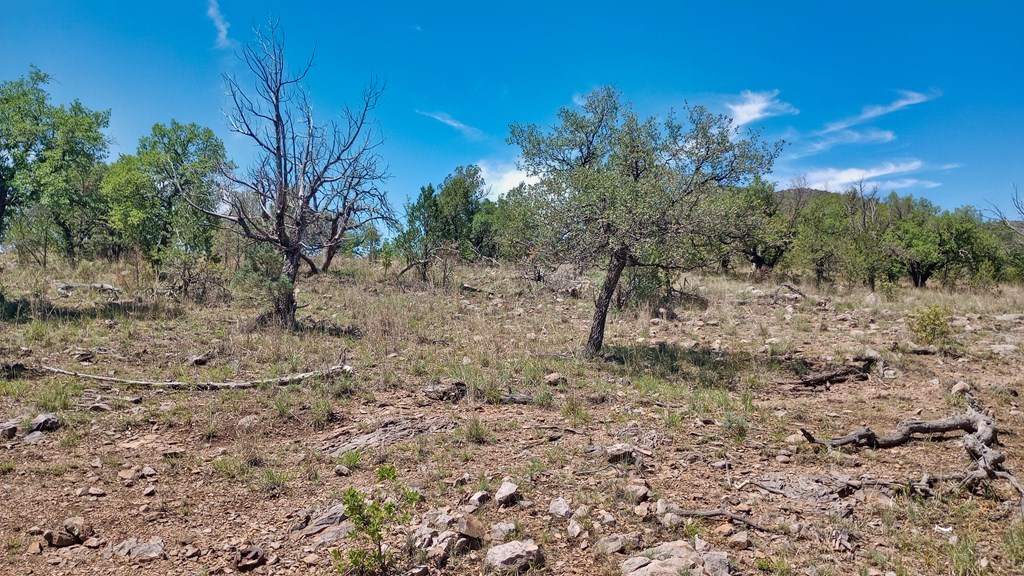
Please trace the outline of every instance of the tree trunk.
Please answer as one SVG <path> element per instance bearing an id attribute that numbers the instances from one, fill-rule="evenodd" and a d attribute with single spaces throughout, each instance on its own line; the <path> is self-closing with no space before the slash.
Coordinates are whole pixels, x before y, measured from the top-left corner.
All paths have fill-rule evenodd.
<path id="1" fill-rule="evenodd" d="M 595 355 L 599 353 L 603 345 L 605 327 L 608 311 L 622 272 L 626 265 L 628 258 L 628 249 L 624 246 L 612 253 L 609 263 L 607 274 L 595 304 L 595 311 L 590 332 L 586 346 L 587 355 Z"/>
<path id="2" fill-rule="evenodd" d="M 338 246 L 333 244 L 328 246 L 325 252 L 325 256 L 324 261 L 319 271 L 325 273 L 329 271 L 331 265 L 334 258 L 338 251 Z"/>
<path id="3" fill-rule="evenodd" d="M 274 317 L 286 328 L 293 329 L 296 324 L 296 317 L 297 304 L 295 296 L 295 286 L 301 261 L 299 249 L 293 249 L 285 252 L 281 279 L 286 281 L 286 285 L 278 286 L 274 298 Z"/>

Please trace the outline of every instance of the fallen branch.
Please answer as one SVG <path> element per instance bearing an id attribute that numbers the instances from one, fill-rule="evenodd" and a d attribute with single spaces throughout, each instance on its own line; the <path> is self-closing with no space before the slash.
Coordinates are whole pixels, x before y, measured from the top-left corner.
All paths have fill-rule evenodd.
<path id="1" fill-rule="evenodd" d="M 280 377 L 248 381 L 232 382 L 203 382 L 191 383 L 179 381 L 147 381 L 126 379 L 76 372 L 48 366 L 42 364 L 39 369 L 57 374 L 90 380 L 151 388 L 178 390 L 184 389 L 205 391 L 231 389 L 245 389 L 254 388 L 262 385 L 275 386 L 280 386 L 318 377 L 330 377 L 340 374 L 352 374 L 352 368 L 347 365 L 339 365 L 323 370 L 293 374 Z"/>
<path id="2" fill-rule="evenodd" d="M 728 511 L 722 508 L 716 509 L 706 509 L 674 511 L 674 513 L 684 517 L 706 518 L 713 517 L 724 516 L 735 522 L 741 523 L 762 532 L 771 532 L 773 531 L 757 523 L 748 517 Z"/>
<path id="3" fill-rule="evenodd" d="M 788 284 L 782 283 L 776 290 L 773 296 L 772 303 L 773 304 L 777 303 L 781 292 L 782 288 L 786 288 L 795 294 L 801 297 L 806 299 L 807 297 L 803 292 L 796 288 Z"/>
<path id="4" fill-rule="evenodd" d="M 991 446 L 997 444 L 998 429 L 994 419 L 974 408 L 974 399 L 968 395 L 968 410 L 963 414 L 935 420 L 910 419 L 899 422 L 894 433 L 880 436 L 867 427 L 856 430 L 846 435 L 829 440 L 821 440 L 805 429 L 800 429 L 801 434 L 811 443 L 825 446 L 832 449 L 848 446 L 878 449 L 892 448 L 909 443 L 916 434 L 943 434 L 955 431 L 963 431 L 962 444 L 978 468 L 962 477 L 961 486 L 968 486 L 987 479 L 1004 479 L 1013 487 L 1021 498 L 1021 510 L 1024 515 L 1024 489 L 1011 471 L 1004 468 L 1005 455 Z"/>
<path id="5" fill-rule="evenodd" d="M 107 284 L 98 284 L 100 283 L 86 284 L 64 283 L 57 286 L 57 291 L 63 296 L 68 297 L 76 289 L 88 289 L 101 292 L 110 293 L 116 293 L 120 292 L 120 289 L 114 286 Z"/>
<path id="6" fill-rule="evenodd" d="M 815 387 L 846 382 L 847 380 L 862 381 L 868 379 L 867 371 L 864 366 L 847 366 L 842 368 L 825 373 L 805 377 L 798 380 L 782 381 L 778 381 L 777 384 L 808 387 Z"/>

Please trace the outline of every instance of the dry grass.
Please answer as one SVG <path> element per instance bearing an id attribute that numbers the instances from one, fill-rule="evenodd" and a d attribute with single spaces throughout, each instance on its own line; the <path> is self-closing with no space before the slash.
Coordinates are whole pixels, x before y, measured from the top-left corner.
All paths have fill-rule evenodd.
<path id="1" fill-rule="evenodd" d="M 711 521 L 690 522 L 673 530 L 637 518 L 623 490 L 632 476 L 644 476 L 658 495 L 685 508 L 747 505 L 760 521 L 797 535 L 755 538 L 755 551 L 734 553 L 735 564 L 745 572 L 770 574 L 895 572 L 899 574 L 973 573 L 1011 573 L 1024 557 L 1020 525 L 999 516 L 1005 485 L 979 494 L 955 493 L 927 501 L 898 494 L 887 503 L 855 500 L 851 517 L 812 513 L 784 499 L 737 485 L 775 472 L 796 478 L 826 475 L 916 477 L 924 471 L 957 472 L 969 464 L 955 442 L 917 443 L 899 450 L 838 454 L 797 447 L 787 465 L 775 459 L 799 426 L 836 436 L 864 424 L 886 431 L 904 416 L 939 417 L 962 408 L 947 392 L 956 380 L 968 380 L 1001 423 L 1011 468 L 1019 468 L 1024 448 L 1016 433 L 1024 423 L 1014 394 L 1021 357 L 992 354 L 990 344 L 1018 341 L 1017 326 L 993 322 L 993 314 L 1024 310 L 1024 290 L 1008 286 L 993 294 L 900 289 L 892 302 L 859 290 L 815 294 L 809 300 L 770 302 L 775 289 L 727 278 L 688 277 L 686 287 L 707 299 L 707 309 L 677 307 L 674 321 L 646 309 L 613 311 L 605 341 L 616 362 L 587 359 L 578 352 L 593 310 L 589 293 L 576 300 L 499 268 L 455 268 L 447 289 L 411 281 L 381 280 L 381 271 L 360 262 L 345 262 L 340 272 L 302 281 L 299 294 L 304 319 L 359 329 L 341 336 L 251 328 L 258 311 L 246 298 L 203 307 L 173 301 L 153 290 L 155 280 L 138 271 L 85 265 L 75 270 L 8 267 L 2 282 L 7 299 L 24 303 L 24 310 L 0 322 L 0 361 L 15 356 L 93 373 L 140 379 L 237 380 L 275 376 L 346 362 L 356 368 L 352 377 L 265 389 L 198 393 L 103 387 L 62 378 L 0 379 L 0 413 L 26 419 L 43 409 L 60 413 L 71 424 L 52 441 L 35 447 L 14 446 L 0 462 L 0 476 L 20 497 L 0 525 L 9 537 L 6 565 L 46 572 L 43 561 L 20 552 L 23 531 L 33 524 L 56 526 L 76 500 L 69 496 L 32 505 L 46 489 L 36 479 L 60 482 L 59 494 L 80 485 L 92 458 L 101 458 L 98 481 L 117 488 L 116 471 L 125 465 L 159 466 L 162 523 L 158 529 L 138 514 L 138 506 L 109 499 L 91 508 L 90 519 L 108 540 L 164 532 L 167 542 L 188 526 L 197 547 L 221 550 L 225 544 L 200 528 L 219 528 L 226 514 L 242 518 L 253 543 L 280 541 L 296 511 L 337 501 L 345 486 L 373 489 L 381 468 L 427 495 L 426 508 L 456 506 L 477 489 L 494 490 L 507 475 L 517 481 L 534 508 L 480 509 L 485 524 L 507 519 L 546 548 L 550 573 L 617 571 L 617 562 L 580 548 L 542 514 L 554 496 L 616 515 L 614 528 L 586 518 L 591 534 L 640 531 L 647 544 L 697 534 L 717 546 L 727 546 Z M 459 422 L 458 430 L 332 458 L 321 454 L 323 436 L 344 429 L 367 432 L 386 419 L 431 416 Z M 871 346 L 897 376 L 797 395 L 774 382 L 800 375 L 806 359 L 837 364 Z M 959 356 L 911 356 L 891 347 L 913 337 L 906 320 L 915 310 L 932 305 L 951 307 Z M 654 454 L 637 466 L 607 466 L 587 450 L 626 440 Z M 56 294 L 55 282 L 65 280 L 119 282 L 122 303 L 86 291 L 66 299 Z M 462 380 L 471 393 L 456 405 L 428 402 L 419 391 L 445 377 Z M 829 542 L 834 530 L 851 534 L 855 554 L 836 553 Z M 495 403 L 507 391 L 533 395 L 534 404 L 510 406 Z M 479 572 L 479 560 L 459 556 L 449 567 L 450 573 Z M 108 413 L 88 412 L 85 407 L 98 393 L 114 409 Z M 156 448 L 123 449 L 122 444 L 150 435 Z M 285 543 L 282 558 L 302 558 L 301 544 Z M 352 473 L 342 484 L 330 471 L 340 463 Z M 485 288 L 490 294 L 459 291 L 462 281 Z M 549 387 L 543 376 L 560 372 L 566 382 Z M 210 352 L 206 365 L 191 365 L 189 358 Z M 170 459 L 158 456 L 170 445 L 183 453 Z M 206 560 L 182 566 L 215 569 Z M 93 353 L 83 366 L 81 351 Z"/>

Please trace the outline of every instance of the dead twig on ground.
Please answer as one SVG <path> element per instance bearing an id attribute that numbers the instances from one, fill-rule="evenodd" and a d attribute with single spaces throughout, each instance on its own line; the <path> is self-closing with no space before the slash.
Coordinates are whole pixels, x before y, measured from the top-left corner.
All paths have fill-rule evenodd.
<path id="1" fill-rule="evenodd" d="M 351 374 L 352 368 L 347 365 L 337 365 L 324 370 L 313 371 L 293 374 L 280 377 L 238 382 L 201 382 L 191 383 L 179 381 L 148 381 L 127 379 L 83 373 L 49 366 L 41 365 L 40 369 L 50 373 L 90 380 L 150 388 L 178 390 L 194 390 L 205 391 L 231 389 L 245 389 L 254 388 L 262 385 L 273 386 L 280 386 L 320 377 L 331 377 L 341 374 Z"/>

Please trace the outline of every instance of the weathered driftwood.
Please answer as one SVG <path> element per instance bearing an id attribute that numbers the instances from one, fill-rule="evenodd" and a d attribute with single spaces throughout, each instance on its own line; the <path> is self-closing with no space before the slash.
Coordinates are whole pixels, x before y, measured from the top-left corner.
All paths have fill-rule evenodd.
<path id="1" fill-rule="evenodd" d="M 111 294 L 120 292 L 120 289 L 114 286 L 107 284 L 94 283 L 88 284 L 64 283 L 57 286 L 57 292 L 64 296 L 70 296 L 73 291 L 77 289 L 87 289 Z"/>
<path id="2" fill-rule="evenodd" d="M 962 444 L 977 466 L 972 472 L 961 476 L 951 476 L 945 478 L 961 480 L 961 485 L 972 485 L 987 479 L 1004 479 L 1013 487 L 1021 498 L 1021 508 L 1024 513 L 1024 488 L 1010 471 L 1004 468 L 1005 455 L 991 446 L 997 444 L 998 429 L 994 419 L 975 408 L 973 398 L 968 397 L 969 405 L 965 413 L 935 420 L 910 419 L 899 422 L 894 433 L 880 436 L 867 427 L 856 430 L 846 435 L 829 440 L 821 440 L 805 429 L 800 429 L 801 433 L 809 442 L 822 445 L 833 449 L 847 446 L 883 449 L 900 446 L 908 443 L 918 434 L 944 434 L 957 431 L 963 431 Z"/>
<path id="3" fill-rule="evenodd" d="M 330 434 L 325 440 L 322 451 L 333 457 L 338 457 L 348 452 L 370 448 L 387 446 L 403 441 L 409 440 L 424 434 L 453 429 L 456 425 L 453 420 L 441 418 L 431 419 L 392 419 L 384 421 L 379 427 L 372 431 L 360 434 L 341 440 L 347 434 L 353 431 L 353 427 L 349 427 Z"/>
<path id="4" fill-rule="evenodd" d="M 229 382 L 197 382 L 193 383 L 178 381 L 148 381 L 127 379 L 83 373 L 49 366 L 41 365 L 40 369 L 47 372 L 84 379 L 150 388 L 179 390 L 183 389 L 207 391 L 211 390 L 240 389 L 254 388 L 262 385 L 275 386 L 285 385 L 319 377 L 330 377 L 342 374 L 350 374 L 353 369 L 348 365 L 337 365 L 324 370 L 313 371 L 293 374 L 279 377 L 247 381 Z"/>

